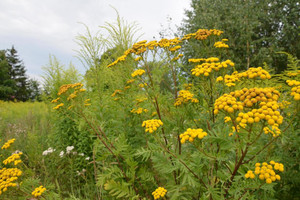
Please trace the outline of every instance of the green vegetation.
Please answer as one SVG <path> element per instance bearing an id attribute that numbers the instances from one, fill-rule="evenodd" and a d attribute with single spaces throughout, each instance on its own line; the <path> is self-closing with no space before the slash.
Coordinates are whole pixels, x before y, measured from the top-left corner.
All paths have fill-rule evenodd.
<path id="1" fill-rule="evenodd" d="M 265 58 L 275 56 L 275 52 L 256 55 L 247 53 L 247 48 L 236 54 L 238 41 L 231 33 L 216 29 L 197 29 L 186 32 L 180 37 L 169 39 L 164 38 L 158 41 L 137 41 L 138 25 L 128 23 L 118 16 L 116 23 L 107 23 L 99 30 L 108 32 L 111 37 L 103 38 L 100 33 L 93 35 L 86 26 L 85 33 L 78 36 L 76 40 L 81 49 L 76 53 L 88 71 L 82 77 L 71 63 L 66 69 L 54 56 L 50 56 L 49 62 L 44 68 L 44 102 L 22 102 L 0 101 L 0 161 L 0 199 L 54 199 L 80 200 L 101 199 L 236 199 L 299 199 L 300 195 L 299 163 L 300 81 L 299 59 L 291 54 L 276 51 L 276 55 L 286 59 L 286 69 L 279 73 L 274 73 L 274 63 L 269 67 Z M 3 78 L 11 68 L 3 51 L 0 65 L 4 67 L 0 74 Z M 7 76 L 7 81 L 1 82 L 2 91 L 10 92 L 12 79 Z M 192 1 L 193 8 L 200 8 L 199 2 L 209 5 L 207 9 L 214 9 L 215 4 L 204 1 Z M 256 2 L 259 9 L 265 10 L 262 3 Z M 241 40 L 252 42 L 248 36 Z M 242 29 L 240 33 L 249 34 Z M 219 18 L 229 22 L 227 18 Z M 191 25 L 198 25 L 187 21 Z M 236 2 L 236 7 L 241 6 Z"/>

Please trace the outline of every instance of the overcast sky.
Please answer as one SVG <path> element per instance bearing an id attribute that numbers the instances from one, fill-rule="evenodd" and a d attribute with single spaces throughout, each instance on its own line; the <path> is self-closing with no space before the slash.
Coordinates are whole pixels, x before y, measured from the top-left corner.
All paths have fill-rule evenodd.
<path id="1" fill-rule="evenodd" d="M 173 30 L 176 25 L 180 25 L 184 17 L 184 9 L 190 9 L 190 0 L 0 0 L 0 49 L 7 49 L 14 45 L 25 65 L 27 70 L 27 74 L 38 79 L 43 72 L 41 67 L 47 65 L 50 54 L 55 55 L 63 64 L 68 65 L 71 60 L 82 74 L 85 70 L 75 56 L 76 54 L 75 50 L 80 48 L 74 41 L 77 35 L 85 31 L 83 25 L 77 22 L 85 23 L 93 32 L 99 30 L 99 26 L 104 25 L 105 22 L 115 22 L 117 15 L 112 6 L 117 9 L 121 17 L 128 22 L 137 22 L 141 28 L 140 33 L 146 33 L 141 39 L 153 40 L 153 36 L 159 38 L 158 32 L 162 30 L 162 26 L 168 27 L 168 17 L 172 18 Z"/>

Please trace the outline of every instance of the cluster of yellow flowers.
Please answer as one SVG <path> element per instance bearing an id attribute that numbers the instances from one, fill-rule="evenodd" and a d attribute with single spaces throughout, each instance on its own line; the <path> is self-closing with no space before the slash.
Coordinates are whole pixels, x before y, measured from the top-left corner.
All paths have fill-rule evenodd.
<path id="1" fill-rule="evenodd" d="M 285 81 L 287 82 L 289 86 L 296 86 L 292 88 L 291 91 L 291 96 L 293 96 L 296 101 L 300 100 L 300 82 L 295 80 L 289 80 Z"/>
<path id="2" fill-rule="evenodd" d="M 108 68 L 117 64 L 122 61 L 125 61 L 126 57 L 126 55 L 121 55 L 123 56 L 118 57 L 115 61 L 111 63 L 107 66 Z"/>
<path id="3" fill-rule="evenodd" d="M 279 126 L 273 125 L 272 127 L 272 131 L 269 127 L 264 127 L 263 130 L 265 134 L 271 133 L 273 136 L 273 137 L 277 137 L 281 134 L 281 130 L 277 127 Z"/>
<path id="4" fill-rule="evenodd" d="M 60 95 L 64 93 L 65 93 L 71 88 L 75 88 L 75 90 L 80 90 L 83 86 L 83 84 L 81 83 L 76 83 L 74 84 L 66 84 L 61 86 L 57 95 L 61 96 Z"/>
<path id="5" fill-rule="evenodd" d="M 58 109 L 63 106 L 64 106 L 64 103 L 61 103 L 56 106 L 52 108 L 55 110 Z"/>
<path id="6" fill-rule="evenodd" d="M 130 84 L 134 82 L 135 80 L 136 79 L 131 79 L 127 81 L 126 84 Z"/>
<path id="7" fill-rule="evenodd" d="M 300 82 L 296 80 L 288 80 L 285 82 L 287 82 L 289 86 L 296 86 L 300 85 Z"/>
<path id="8" fill-rule="evenodd" d="M 8 149 L 12 143 L 13 144 L 15 142 L 15 138 L 9 140 L 0 148 L 3 149 Z"/>
<path id="9" fill-rule="evenodd" d="M 240 81 L 238 74 L 238 72 L 236 71 L 234 72 L 230 75 L 225 75 L 224 78 L 224 80 L 222 76 L 217 77 L 216 81 L 218 82 L 223 81 L 224 81 L 227 86 L 229 87 L 237 85 L 235 83 L 235 82 Z"/>
<path id="10" fill-rule="evenodd" d="M 184 133 L 180 134 L 181 144 L 182 142 L 182 144 L 186 142 L 186 141 L 193 142 L 196 137 L 198 137 L 200 139 L 205 138 L 203 137 L 207 136 L 207 133 L 202 130 L 204 129 L 194 129 L 188 128 Z"/>
<path id="11" fill-rule="evenodd" d="M 256 68 L 249 68 L 247 71 L 239 73 L 238 75 L 239 77 L 243 77 L 252 79 L 258 77 L 259 77 L 263 80 L 266 79 L 270 79 L 271 77 L 271 75 L 265 70 L 260 67 Z"/>
<path id="12" fill-rule="evenodd" d="M 256 163 L 255 165 L 255 169 L 254 174 L 252 170 L 250 170 L 245 174 L 245 178 L 249 178 L 253 179 L 255 178 L 255 174 L 258 175 L 259 179 L 264 180 L 265 180 L 265 182 L 269 184 L 277 180 L 280 180 L 280 176 L 273 170 L 276 170 L 282 172 L 284 171 L 284 167 L 283 164 L 274 162 L 275 161 L 270 161 L 269 164 L 266 162 L 260 163 Z"/>
<path id="13" fill-rule="evenodd" d="M 172 61 L 175 61 L 179 59 L 184 55 L 182 54 L 178 54 L 178 56 L 173 58 Z"/>
<path id="14" fill-rule="evenodd" d="M 20 169 L 16 168 L 3 168 L 1 169 L 0 170 L 0 195 L 7 190 L 8 187 L 16 187 L 17 185 L 17 184 L 13 182 L 15 181 L 19 178 L 18 177 L 22 175 L 22 171 Z"/>
<path id="15" fill-rule="evenodd" d="M 246 113 L 241 112 L 239 113 L 237 118 L 236 119 L 237 122 L 242 122 L 240 123 L 244 124 L 248 123 L 251 124 L 255 122 L 259 122 L 261 120 L 265 119 L 268 123 L 269 125 L 273 125 L 277 122 L 279 124 L 281 124 L 283 120 L 283 118 L 280 114 L 280 113 L 277 109 L 278 109 L 279 106 L 275 104 L 277 103 L 275 102 L 270 102 L 266 103 L 261 101 L 260 106 L 262 106 L 258 109 L 254 109 Z M 277 108 L 274 111 L 273 108 Z"/>
<path id="16" fill-rule="evenodd" d="M 189 84 L 185 84 L 182 86 L 186 89 L 184 90 L 190 90 L 193 86 L 194 85 L 190 83 Z"/>
<path id="17" fill-rule="evenodd" d="M 20 156 L 24 153 L 20 152 L 19 153 L 15 153 L 13 154 L 3 161 L 3 164 L 7 165 L 8 164 L 14 162 L 14 164 L 15 166 L 22 162 L 20 158 Z"/>
<path id="18" fill-rule="evenodd" d="M 171 48 L 168 50 L 172 52 L 176 51 L 182 47 L 179 45 L 176 46 Z"/>
<path id="19" fill-rule="evenodd" d="M 233 113 L 235 109 L 236 110 L 243 110 L 243 104 L 242 102 L 238 102 L 236 98 L 230 94 L 225 94 L 223 95 L 217 99 L 214 105 L 214 114 L 218 114 L 219 110 L 223 110 L 229 113 Z"/>
<path id="20" fill-rule="evenodd" d="M 287 75 L 290 76 L 296 76 L 300 74 L 300 70 L 299 70 L 295 72 L 288 72 Z"/>
<path id="21" fill-rule="evenodd" d="M 174 106 L 178 106 L 182 104 L 183 103 L 188 103 L 190 101 L 193 103 L 197 103 L 200 101 L 197 99 L 192 97 L 195 95 L 193 94 L 187 90 L 180 90 L 179 92 L 178 99 L 177 97 L 175 104 L 174 102 Z"/>
<path id="22" fill-rule="evenodd" d="M 237 132 L 238 134 L 240 130 L 240 126 L 238 125 L 235 127 L 236 126 L 232 126 L 232 132 L 229 133 L 229 136 L 231 136 L 235 133 Z"/>
<path id="23" fill-rule="evenodd" d="M 213 57 L 211 58 L 205 59 L 205 61 L 201 64 L 195 66 L 191 71 L 193 75 L 198 76 L 199 76 L 203 74 L 205 76 L 209 76 L 209 74 L 213 71 L 218 71 L 222 68 L 227 68 L 228 66 L 228 65 L 232 67 L 234 66 L 234 64 L 231 60 L 227 60 L 222 62 L 217 62 L 220 60 L 217 58 Z M 188 60 L 193 62 L 198 61 L 197 59 L 191 60 L 192 59 Z"/>
<path id="24" fill-rule="evenodd" d="M 246 106 L 246 108 L 250 108 L 255 105 L 257 107 L 247 112 L 239 112 L 236 120 L 242 128 L 248 124 L 257 123 L 264 120 L 270 125 L 275 132 L 269 131 L 274 137 L 279 135 L 281 131 L 277 128 L 283 122 L 283 118 L 278 110 L 279 109 L 279 105 L 277 101 L 279 97 L 280 93 L 273 88 L 253 88 L 249 89 L 245 88 L 244 89 L 235 91 L 229 94 L 225 94 L 217 99 L 214 105 L 214 113 L 218 114 L 219 110 L 224 110 L 225 112 L 232 113 L 236 110 L 243 110 Z M 270 129 L 265 129 L 265 132 Z M 226 120 L 228 123 L 229 119 Z"/>
<path id="25" fill-rule="evenodd" d="M 182 42 L 182 40 L 181 40 L 177 37 L 173 39 L 166 39 L 164 38 L 160 40 L 157 44 L 157 46 L 161 47 L 162 48 L 166 48 L 171 51 L 172 49 L 172 51 L 176 51 L 176 50 L 181 48 L 178 44 Z M 179 46 L 177 47 L 174 49 L 175 46 Z"/>
<path id="26" fill-rule="evenodd" d="M 219 41 L 215 42 L 214 47 L 219 48 L 229 48 L 229 47 L 225 42 L 229 41 L 227 40 L 229 39 L 222 39 L 222 41 Z"/>
<path id="27" fill-rule="evenodd" d="M 209 29 L 199 29 L 197 32 L 188 34 L 183 36 L 181 39 L 177 37 L 172 39 L 168 39 L 164 38 L 157 42 L 156 40 L 151 41 L 147 42 L 147 40 L 144 40 L 133 44 L 132 48 L 127 49 L 122 56 L 119 57 L 113 62 L 106 66 L 111 67 L 118 64 L 120 62 L 125 61 L 125 60 L 129 54 L 134 53 L 134 54 L 140 56 L 134 60 L 138 61 L 142 59 L 141 53 L 142 54 L 148 50 L 153 50 L 157 47 L 164 48 L 172 52 L 174 52 L 181 48 L 181 46 L 177 44 L 179 44 L 184 40 L 195 39 L 199 40 L 203 40 L 207 39 L 207 37 L 211 35 L 215 35 L 219 36 L 224 32 L 219 30 L 213 29 L 207 30 Z M 173 59 L 173 61 L 178 59 L 184 55 L 180 54 L 178 56 Z M 224 39 L 224 43 L 226 40 L 228 39 Z"/>
<path id="28" fill-rule="evenodd" d="M 224 81 L 227 86 L 229 87 L 237 85 L 235 83 L 235 82 L 240 81 L 241 78 L 248 78 L 252 79 L 258 77 L 259 77 L 263 80 L 266 79 L 270 79 L 271 77 L 271 75 L 265 70 L 264 70 L 260 67 L 256 68 L 249 68 L 247 71 L 239 73 L 236 71 L 235 71 L 230 75 L 225 75 L 224 78 L 221 76 L 216 79 L 217 82 Z"/>
<path id="29" fill-rule="evenodd" d="M 59 96 L 67 92 L 69 89 L 74 88 L 74 92 L 70 94 L 67 98 L 68 101 L 75 98 L 75 96 L 76 98 L 78 93 L 86 91 L 86 89 L 82 89 L 83 85 L 82 83 L 77 83 L 73 84 L 66 84 L 61 86 L 58 93 L 56 94 Z M 52 108 L 55 110 L 56 110 L 65 105 L 63 104 L 65 103 L 61 103 Z M 51 101 L 51 103 L 57 103 L 60 99 L 60 97 L 58 97 L 58 98 Z M 72 109 L 70 108 L 74 106 L 69 106 L 68 109 Z"/>
<path id="30" fill-rule="evenodd" d="M 58 98 L 51 101 L 51 103 L 57 103 L 58 101 L 59 99 L 60 101 L 60 97 L 58 97 Z"/>
<path id="31" fill-rule="evenodd" d="M 278 104 L 281 109 L 288 108 L 291 103 L 292 102 L 289 102 L 284 100 Z"/>
<path id="32" fill-rule="evenodd" d="M 144 74 L 145 72 L 145 70 L 139 69 L 135 70 L 131 75 L 133 77 L 140 76 Z"/>
<path id="33" fill-rule="evenodd" d="M 84 102 L 84 106 L 90 106 L 90 104 L 91 106 L 90 99 L 86 99 Z"/>
<path id="34" fill-rule="evenodd" d="M 111 97 L 114 97 L 118 94 L 122 94 L 122 90 L 115 90 L 113 94 L 112 93 Z"/>
<path id="35" fill-rule="evenodd" d="M 160 120 L 156 119 L 153 119 L 149 120 L 143 121 L 142 126 L 143 127 L 147 128 L 145 129 L 145 133 L 146 132 L 152 133 L 158 129 L 156 128 L 158 128 L 163 125 L 163 122 Z"/>
<path id="36" fill-rule="evenodd" d="M 137 102 L 137 103 L 141 103 L 147 100 L 147 98 L 138 98 L 134 100 L 138 101 Z"/>
<path id="37" fill-rule="evenodd" d="M 218 36 L 222 34 L 224 32 L 216 29 L 209 29 L 211 30 L 205 29 L 199 29 L 195 34 L 194 38 L 198 40 L 202 40 L 207 39 L 208 36 L 212 35 L 216 35 Z"/>
<path id="38" fill-rule="evenodd" d="M 140 86 L 138 87 L 143 88 L 145 87 L 149 84 L 145 83 L 142 83 L 138 85 Z"/>
<path id="39" fill-rule="evenodd" d="M 224 122 L 226 123 L 231 121 L 231 117 L 227 116 L 224 117 Z"/>
<path id="40" fill-rule="evenodd" d="M 167 190 L 166 189 L 162 187 L 158 187 L 153 193 L 152 191 L 152 194 L 155 200 L 165 196 L 167 192 Z"/>
<path id="41" fill-rule="evenodd" d="M 38 197 L 42 195 L 42 193 L 46 191 L 46 188 L 42 186 L 40 186 L 36 188 L 35 189 L 32 193 L 32 194 L 34 197 Z"/>
<path id="42" fill-rule="evenodd" d="M 136 114 L 141 114 L 142 112 L 146 112 L 145 113 L 149 111 L 147 109 L 139 108 L 137 109 L 133 109 L 129 112 Z"/>

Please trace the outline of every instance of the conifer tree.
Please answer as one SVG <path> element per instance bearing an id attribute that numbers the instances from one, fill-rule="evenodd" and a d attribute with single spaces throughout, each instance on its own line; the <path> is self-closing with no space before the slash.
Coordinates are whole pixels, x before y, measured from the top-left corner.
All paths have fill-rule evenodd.
<path id="1" fill-rule="evenodd" d="M 26 71 L 25 67 L 23 63 L 20 59 L 16 50 L 13 45 L 12 48 L 7 50 L 6 58 L 8 63 L 11 67 L 10 76 L 12 77 L 10 78 L 14 80 L 16 87 L 13 89 L 15 89 L 14 94 L 15 92 L 15 98 L 20 101 L 24 101 L 28 100 L 29 96 L 29 92 L 27 89 L 28 85 L 27 81 Z"/>

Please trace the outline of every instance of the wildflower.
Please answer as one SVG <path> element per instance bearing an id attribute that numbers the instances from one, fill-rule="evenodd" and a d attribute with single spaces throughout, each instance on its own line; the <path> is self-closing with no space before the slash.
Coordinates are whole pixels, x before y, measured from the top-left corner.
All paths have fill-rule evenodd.
<path id="1" fill-rule="evenodd" d="M 288 85 L 291 86 L 296 86 L 292 88 L 291 91 L 291 96 L 293 96 L 296 101 L 300 100 L 300 82 L 295 80 L 287 80 Z"/>
<path id="2" fill-rule="evenodd" d="M 147 109 L 139 108 L 137 109 L 133 109 L 129 112 L 136 114 L 141 114 L 142 112 L 146 112 L 145 113 L 149 111 Z"/>
<path id="3" fill-rule="evenodd" d="M 173 47 L 168 50 L 172 52 L 176 51 L 182 47 L 178 45 L 178 46 Z"/>
<path id="4" fill-rule="evenodd" d="M 165 196 L 167 192 L 167 190 L 166 189 L 162 187 L 158 187 L 153 193 L 152 191 L 152 194 L 155 200 Z"/>
<path id="5" fill-rule="evenodd" d="M 39 188 L 35 188 L 35 189 L 32 193 L 32 194 L 34 197 L 38 197 L 42 195 L 42 193 L 46 191 L 46 188 L 42 186 L 37 187 Z"/>
<path id="6" fill-rule="evenodd" d="M 61 158 L 64 156 L 64 151 L 61 151 L 59 155 Z"/>
<path id="7" fill-rule="evenodd" d="M 139 69 L 135 70 L 131 75 L 133 77 L 140 76 L 144 74 L 145 72 L 145 70 Z"/>
<path id="8" fill-rule="evenodd" d="M 118 94 L 122 94 L 122 90 L 115 90 L 113 94 L 112 93 L 111 97 L 114 97 Z"/>
<path id="9" fill-rule="evenodd" d="M 141 55 L 140 57 L 135 58 L 135 61 L 138 61 L 142 59 Z"/>
<path id="10" fill-rule="evenodd" d="M 41 154 L 44 156 L 45 156 L 54 152 L 56 149 L 54 149 L 51 147 L 50 147 Z"/>
<path id="11" fill-rule="evenodd" d="M 197 99 L 192 97 L 195 95 L 193 94 L 187 90 L 180 90 L 179 92 L 178 99 L 177 97 L 175 104 L 174 102 L 174 106 L 178 106 L 182 104 L 182 103 L 186 103 L 190 101 L 193 103 L 197 103 L 200 101 Z"/>
<path id="12" fill-rule="evenodd" d="M 8 187 L 16 187 L 17 185 L 18 184 L 13 182 L 18 179 L 18 177 L 22 175 L 22 171 L 20 169 L 16 168 L 1 168 L 0 171 L 0 196 L 1 194 L 1 193 L 7 191 Z"/>
<path id="13" fill-rule="evenodd" d="M 16 138 L 14 138 L 9 140 L 0 148 L 3 149 L 7 149 L 11 146 L 10 145 L 14 143 L 15 139 Z"/>
<path id="14" fill-rule="evenodd" d="M 181 142 L 182 144 L 186 142 L 186 141 L 193 142 L 196 137 L 198 137 L 200 139 L 205 138 L 203 137 L 207 136 L 207 133 L 202 130 L 204 129 L 194 129 L 188 128 L 184 133 L 179 136 L 181 140 Z"/>
<path id="15" fill-rule="evenodd" d="M 24 153 L 21 152 L 16 154 L 15 153 L 13 154 L 3 161 L 3 164 L 6 165 L 10 163 L 14 162 L 14 165 L 17 165 L 23 161 L 20 160 L 20 156 Z"/>
<path id="16" fill-rule="evenodd" d="M 253 78 L 259 77 L 263 80 L 266 79 L 270 79 L 271 77 L 271 75 L 265 70 L 260 67 L 256 68 L 250 68 L 246 71 L 238 74 L 239 77 L 245 77 L 251 79 L 255 79 Z"/>
<path id="17" fill-rule="evenodd" d="M 245 178 L 247 179 L 249 178 L 253 179 L 255 178 L 255 174 L 258 175 L 259 179 L 261 180 L 265 180 L 266 183 L 269 184 L 277 180 L 280 180 L 280 176 L 275 172 L 278 171 L 282 172 L 284 171 L 284 167 L 283 164 L 274 162 L 275 161 L 270 161 L 269 164 L 266 162 L 260 163 L 256 163 L 255 165 L 255 169 L 254 174 L 252 170 L 250 170 L 245 174 Z"/>
<path id="18" fill-rule="evenodd" d="M 142 88 L 146 87 L 148 84 L 147 83 L 141 84 L 143 83 L 139 84 L 139 87 Z"/>
<path id="19" fill-rule="evenodd" d="M 196 66 L 191 70 L 192 74 L 196 76 L 204 75 L 205 76 L 209 76 L 209 74 L 213 71 L 218 71 L 222 68 L 226 68 L 229 66 L 233 67 L 234 65 L 234 64 L 231 60 L 227 60 L 222 62 L 217 62 L 220 60 L 217 58 L 213 57 L 202 60 L 204 61 L 203 63 Z"/>
<path id="20" fill-rule="evenodd" d="M 58 98 L 51 101 L 51 103 L 57 103 L 58 100 L 60 100 L 60 97 L 58 97 Z"/>
<path id="21" fill-rule="evenodd" d="M 219 41 L 215 42 L 214 47 L 219 48 L 228 48 L 230 47 L 226 44 L 225 43 L 226 40 L 224 39 L 221 41 Z"/>
<path id="22" fill-rule="evenodd" d="M 70 154 L 70 153 L 74 148 L 74 146 L 67 146 L 66 149 L 66 154 Z"/>
<path id="23" fill-rule="evenodd" d="M 227 116 L 226 117 L 225 115 L 224 120 L 225 123 L 231 121 L 231 118 Z"/>
<path id="24" fill-rule="evenodd" d="M 133 83 L 135 80 L 136 79 L 131 79 L 129 80 L 125 83 L 129 84 Z"/>
<path id="25" fill-rule="evenodd" d="M 56 110 L 63 106 L 65 104 L 63 103 L 60 104 L 52 108 L 54 109 L 55 110 Z"/>
<path id="26" fill-rule="evenodd" d="M 80 153 L 77 155 L 81 156 L 84 156 L 84 153 Z"/>
<path id="27" fill-rule="evenodd" d="M 147 120 L 142 123 L 142 127 L 145 127 L 146 128 L 145 131 L 146 132 L 152 133 L 157 130 L 157 128 L 163 125 L 163 122 L 160 120 L 154 119 L 150 119 L 152 120 Z"/>
<path id="28" fill-rule="evenodd" d="M 85 160 L 88 160 L 86 161 L 90 160 L 90 157 L 86 157 Z"/>

